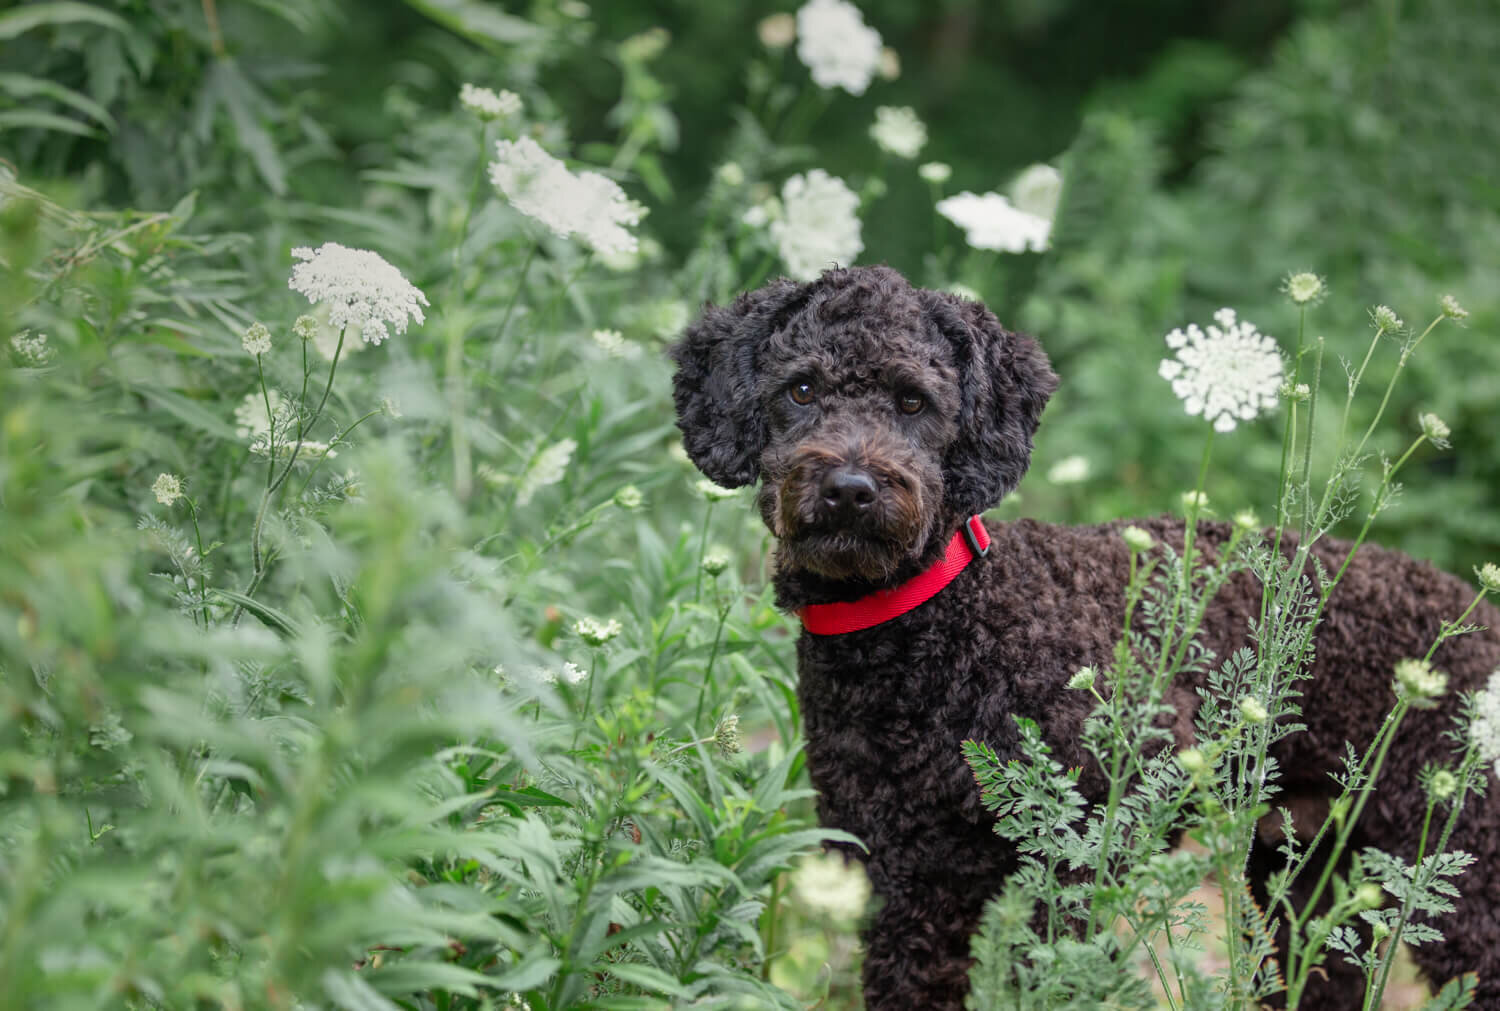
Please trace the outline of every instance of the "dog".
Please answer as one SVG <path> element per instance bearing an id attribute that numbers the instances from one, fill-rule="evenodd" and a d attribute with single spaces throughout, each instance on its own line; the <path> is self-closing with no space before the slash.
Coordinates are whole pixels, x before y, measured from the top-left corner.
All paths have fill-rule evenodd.
<path id="1" fill-rule="evenodd" d="M 804 618 L 796 650 L 808 765 L 822 823 L 857 835 L 879 909 L 865 933 L 864 995 L 872 1011 L 962 1008 L 967 991 L 971 941 L 984 905 L 1018 865 L 1016 850 L 996 832 L 959 745 L 969 739 L 986 742 L 1004 761 L 1019 754 L 1015 715 L 1035 720 L 1058 762 L 1085 770 L 1078 785 L 1092 804 L 1101 802 L 1108 784 L 1080 742 L 1093 698 L 1065 685 L 1083 665 L 1108 666 L 1122 623 L 1130 557 L 1117 524 L 1072 528 L 1032 522 L 984 523 L 977 518 L 1017 486 L 1027 469 L 1041 415 L 1059 381 L 1036 339 L 1006 330 L 984 305 L 948 293 L 915 288 L 893 269 L 877 266 L 830 270 L 810 283 L 781 279 L 704 312 L 671 349 L 675 408 L 686 451 L 706 477 L 729 488 L 759 483 L 756 505 L 777 542 L 773 581 L 778 606 Z M 1363 545 L 1350 563 L 1319 628 L 1312 680 L 1303 684 L 1304 732 L 1289 735 L 1272 750 L 1283 771 L 1277 804 L 1326 813 L 1348 741 L 1364 750 L 1392 705 L 1392 668 L 1398 659 L 1423 656 L 1447 619 L 1455 619 L 1475 596 L 1465 582 L 1395 552 Z M 1349 847 L 1375 845 L 1413 861 L 1426 796 L 1416 777 L 1425 763 L 1452 763 L 1451 743 L 1442 737 L 1459 708 L 1458 691 L 1480 689 L 1500 663 L 1500 636 L 1482 631 L 1448 640 L 1433 657 L 1451 683 L 1439 706 L 1409 714 Z M 1469 970 L 1480 974 L 1478 1007 L 1500 1008 L 1500 807 L 1493 792 L 1470 797 L 1450 844 L 1478 858 L 1460 878 L 1457 911 L 1435 922 L 1447 940 L 1415 949 L 1416 962 L 1435 985 Z M 1221 660 L 1243 645 L 1262 593 L 1253 577 L 1240 573 L 1215 597 L 1205 616 L 1200 639 Z M 1304 996 L 1304 1008 L 1359 1008 L 1363 979 L 1335 953 Z M 1202 676 L 1171 685 L 1179 747 L 1189 746 Z M 1253 851 L 1249 871 L 1259 895 L 1279 862 L 1272 832 Z M 1158 541 L 1182 546 L 1181 520 L 1136 521 Z M 1312 552 L 1334 572 L 1351 545 L 1324 538 Z M 1197 541 L 1210 553 L 1228 539 L 1228 526 L 1201 523 Z M 1469 619 L 1494 628 L 1500 613 L 1486 602 Z"/>

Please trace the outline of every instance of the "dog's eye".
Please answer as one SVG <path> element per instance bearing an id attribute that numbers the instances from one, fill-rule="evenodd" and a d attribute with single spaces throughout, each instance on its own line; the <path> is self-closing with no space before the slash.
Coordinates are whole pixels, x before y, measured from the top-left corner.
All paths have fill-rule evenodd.
<path id="1" fill-rule="evenodd" d="M 799 406 L 806 406 L 812 403 L 815 397 L 812 385 L 807 382 L 798 382 L 789 387 L 788 394 L 791 400 Z"/>
<path id="2" fill-rule="evenodd" d="M 904 415 L 916 415 L 924 409 L 926 401 L 922 395 L 914 393 L 904 393 L 898 397 L 898 408 Z"/>

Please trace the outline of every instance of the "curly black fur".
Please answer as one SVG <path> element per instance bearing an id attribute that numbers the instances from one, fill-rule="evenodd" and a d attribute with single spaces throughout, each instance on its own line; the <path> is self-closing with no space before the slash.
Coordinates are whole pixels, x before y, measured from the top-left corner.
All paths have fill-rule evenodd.
<path id="1" fill-rule="evenodd" d="M 1025 474 L 1041 412 L 1058 382 L 1037 342 L 1004 329 L 984 306 L 943 293 L 914 289 L 893 269 L 874 267 L 829 271 L 812 283 L 777 281 L 706 312 L 675 347 L 674 396 L 687 451 L 708 477 L 730 487 L 762 481 L 758 506 L 778 541 L 775 590 L 783 608 L 855 598 L 908 577 L 937 557 L 964 518 L 994 506 Z M 1063 685 L 1083 664 L 1107 665 L 1122 619 L 1128 554 L 1115 524 L 1071 529 L 1024 521 L 989 526 L 994 546 L 931 601 L 883 625 L 840 636 L 800 635 L 799 685 L 810 770 L 823 823 L 853 832 L 869 846 L 865 864 L 881 906 L 867 934 L 864 993 L 871 1009 L 960 1008 L 967 989 L 968 947 L 983 904 L 1017 863 L 1014 851 L 996 835 L 959 748 L 964 739 L 984 740 L 1003 758 L 1017 749 L 1014 715 L 1036 720 L 1061 763 L 1085 768 L 1081 788 L 1099 800 L 1103 779 L 1079 743 L 1091 699 Z M 1295 810 L 1324 811 L 1347 739 L 1363 750 L 1389 710 L 1394 660 L 1424 654 L 1446 618 L 1457 617 L 1474 595 L 1464 582 L 1397 553 L 1365 546 L 1351 563 L 1320 627 L 1314 677 L 1303 699 L 1307 729 L 1278 746 L 1284 801 Z M 1426 805 L 1417 771 L 1451 758 L 1445 738 L 1462 689 L 1479 689 L 1500 662 L 1500 636 L 1488 631 L 1448 641 L 1433 659 L 1452 679 L 1443 705 L 1410 715 L 1353 841 L 1414 857 L 1413 819 Z M 1451 844 L 1479 858 L 1460 880 L 1459 910 L 1439 923 L 1448 941 L 1416 949 L 1417 963 L 1436 984 L 1470 969 L 1481 975 L 1479 1007 L 1500 1008 L 1500 802 L 1493 791 L 1470 801 Z M 1204 643 L 1222 658 L 1243 644 L 1261 590 L 1244 574 L 1217 595 L 1204 622 Z M 1362 986 L 1346 965 L 1329 964 L 1331 975 L 1303 1003 L 1308 1008 L 1358 1008 Z M 1172 687 L 1181 736 L 1189 735 L 1199 687 L 1189 679 Z M 1160 541 L 1182 545 L 1180 520 L 1137 521 Z M 1336 570 L 1350 545 L 1326 539 L 1313 552 Z M 1269 842 L 1251 860 L 1258 882 L 1276 868 Z M 1199 541 L 1209 552 L 1228 538 L 1227 528 L 1208 523 Z M 1497 628 L 1500 612 L 1486 603 L 1472 620 Z"/>

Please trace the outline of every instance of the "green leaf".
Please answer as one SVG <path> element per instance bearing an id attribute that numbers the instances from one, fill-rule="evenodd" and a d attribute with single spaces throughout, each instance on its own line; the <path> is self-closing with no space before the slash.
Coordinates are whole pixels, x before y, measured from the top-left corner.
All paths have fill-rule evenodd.
<path id="1" fill-rule="evenodd" d="M 458 34 L 466 36 L 476 41 L 483 40 L 509 44 L 540 41 L 546 38 L 546 32 L 535 24 L 502 12 L 487 4 L 471 0 L 408 0 L 408 5 Z"/>
<path id="2" fill-rule="evenodd" d="M 17 73 L 0 73 L 0 89 L 22 100 L 40 95 L 65 104 L 93 118 L 108 130 L 113 131 L 115 125 L 113 118 L 105 108 L 86 95 L 53 82 Z"/>
<path id="3" fill-rule="evenodd" d="M 679 982 L 661 970 L 641 963 L 617 963 L 609 966 L 608 972 L 620 979 L 647 990 L 686 999 L 692 996 Z"/>
<path id="4" fill-rule="evenodd" d="M 32 29 L 46 25 L 58 25 L 77 22 L 89 22 L 123 32 L 128 32 L 127 23 L 120 17 L 97 6 L 78 2 L 54 2 L 28 5 L 0 15 L 0 40 L 12 39 Z"/>
<path id="5" fill-rule="evenodd" d="M 478 997 L 481 991 L 493 987 L 496 982 L 490 977 L 462 966 L 446 963 L 410 961 L 396 961 L 370 973 L 368 979 L 380 991 L 391 994 L 403 994 L 421 990 L 439 989 L 473 998 Z"/>
<path id="6" fill-rule="evenodd" d="M 301 636 L 300 626 L 286 614 L 255 599 L 235 591 L 218 588 L 209 588 L 209 592 L 244 608 L 268 625 L 278 629 L 287 636 Z"/>
<path id="7" fill-rule="evenodd" d="M 227 422 L 197 402 L 161 387 L 141 386 L 136 390 L 174 415 L 192 428 L 228 441 L 238 441 L 238 434 Z"/>
<path id="8" fill-rule="evenodd" d="M 15 129 L 40 129 L 64 132 L 86 137 L 99 137 L 99 131 L 76 120 L 52 113 L 38 110 L 22 109 L 0 111 L 0 131 Z"/>
<path id="9" fill-rule="evenodd" d="M 561 967 L 560 960 L 550 957 L 530 958 L 511 971 L 488 978 L 488 984 L 496 989 L 523 992 L 536 989 L 548 981 Z"/>

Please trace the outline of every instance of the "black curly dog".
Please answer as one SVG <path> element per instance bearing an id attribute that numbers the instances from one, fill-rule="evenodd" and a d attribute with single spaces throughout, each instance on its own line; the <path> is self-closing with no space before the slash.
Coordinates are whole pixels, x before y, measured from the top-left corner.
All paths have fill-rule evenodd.
<path id="1" fill-rule="evenodd" d="M 778 542 L 774 583 L 779 606 L 790 611 L 859 599 L 910 580 L 953 551 L 968 560 L 964 521 L 996 505 L 1023 478 L 1041 413 L 1058 381 L 1035 339 L 1005 330 L 984 306 L 946 293 L 914 288 L 891 268 L 832 269 L 812 283 L 778 280 L 705 313 L 673 348 L 675 405 L 688 454 L 709 478 L 731 488 L 761 481 L 757 505 Z M 927 602 L 869 628 L 826 635 L 804 630 L 798 640 L 799 686 L 809 766 L 823 822 L 864 839 L 868 873 L 881 906 L 868 931 L 863 991 L 871 1009 L 961 1008 L 967 989 L 969 942 L 984 904 L 1017 863 L 1014 850 L 996 834 L 959 747 L 966 738 L 988 742 L 1003 759 L 1017 750 L 1016 714 L 1036 721 L 1062 764 L 1086 767 L 1081 788 L 1097 802 L 1104 780 L 1079 744 L 1091 698 L 1063 686 L 1083 664 L 1107 664 L 1122 622 L 1128 555 L 1117 524 L 1072 529 L 1024 521 L 987 525 L 992 544 Z M 1322 820 L 1347 739 L 1363 750 L 1391 705 L 1393 661 L 1424 655 L 1445 618 L 1456 618 L 1474 597 L 1466 583 L 1394 552 L 1363 546 L 1347 570 L 1320 628 L 1314 674 L 1303 700 L 1307 729 L 1279 745 L 1284 804 Z M 1450 639 L 1434 659 L 1452 678 L 1442 706 L 1410 714 L 1350 846 L 1376 845 L 1412 860 L 1425 797 L 1416 776 L 1426 762 L 1451 762 L 1449 728 L 1460 689 L 1479 689 L 1500 663 L 1500 637 L 1488 632 Z M 1447 942 L 1416 949 L 1416 961 L 1434 984 L 1470 970 L 1481 976 L 1479 1008 L 1500 1009 L 1500 802 L 1494 791 L 1471 799 L 1451 844 L 1479 858 L 1461 877 L 1458 911 L 1437 922 Z M 1222 659 L 1243 643 L 1261 591 L 1249 575 L 1236 577 L 1215 599 L 1204 625 L 1203 642 Z M 1305 1008 L 1358 1008 L 1363 988 L 1358 973 L 1335 958 L 1302 1003 Z M 1183 682 L 1172 689 L 1182 739 L 1190 735 L 1197 685 Z M 1181 545 L 1182 522 L 1164 518 L 1141 523 L 1154 537 Z M 1258 883 L 1278 865 L 1270 839 L 1253 855 L 1251 871 Z M 1350 546 L 1328 539 L 1314 550 L 1333 571 Z M 1200 541 L 1209 549 L 1228 538 L 1227 528 L 1208 523 Z M 1472 620 L 1500 628 L 1500 612 L 1486 603 Z"/>

